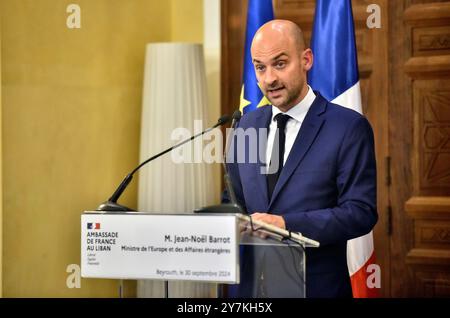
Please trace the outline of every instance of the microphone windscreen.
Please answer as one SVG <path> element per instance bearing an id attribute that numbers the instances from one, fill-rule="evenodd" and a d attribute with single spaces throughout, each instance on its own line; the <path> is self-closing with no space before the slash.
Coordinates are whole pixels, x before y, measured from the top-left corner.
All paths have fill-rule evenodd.
<path id="1" fill-rule="evenodd" d="M 232 118 L 233 120 L 238 121 L 241 119 L 242 114 L 240 110 L 237 110 L 233 113 Z"/>
<path id="2" fill-rule="evenodd" d="M 217 124 L 219 125 L 223 125 L 230 121 L 230 116 L 228 115 L 224 115 L 222 116 L 218 119 L 218 120 Z"/>

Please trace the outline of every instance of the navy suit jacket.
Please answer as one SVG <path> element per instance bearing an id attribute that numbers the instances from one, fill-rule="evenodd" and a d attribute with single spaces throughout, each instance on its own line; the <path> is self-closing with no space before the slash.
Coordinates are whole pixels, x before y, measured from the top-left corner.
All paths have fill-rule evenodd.
<path id="1" fill-rule="evenodd" d="M 307 114 L 284 166 L 270 201 L 268 200 L 267 176 L 261 173 L 265 167 L 259 158 L 265 155 L 265 138 L 258 138 L 258 152 L 262 155 L 252 162 L 249 143 L 240 143 L 233 140 L 232 146 L 234 163 L 227 163 L 237 199 L 249 214 L 256 212 L 267 212 L 283 216 L 288 230 L 302 233 L 305 236 L 320 242 L 320 248 L 306 248 L 306 297 L 351 297 L 351 288 L 347 265 L 346 254 L 347 240 L 369 233 L 377 222 L 376 195 L 376 168 L 373 132 L 367 119 L 355 111 L 330 103 L 315 91 L 316 97 Z M 268 128 L 272 115 L 272 106 L 267 106 L 245 114 L 239 123 L 238 128 Z M 235 162 L 244 158 L 248 159 L 243 163 Z M 223 201 L 227 201 L 226 192 Z"/>

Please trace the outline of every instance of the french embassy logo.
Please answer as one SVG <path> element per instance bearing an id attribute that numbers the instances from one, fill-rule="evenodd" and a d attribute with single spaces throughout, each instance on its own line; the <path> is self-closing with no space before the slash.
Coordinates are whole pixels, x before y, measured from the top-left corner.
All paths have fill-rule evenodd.
<path id="1" fill-rule="evenodd" d="M 87 223 L 87 229 L 90 230 L 100 230 L 101 228 L 100 223 Z"/>

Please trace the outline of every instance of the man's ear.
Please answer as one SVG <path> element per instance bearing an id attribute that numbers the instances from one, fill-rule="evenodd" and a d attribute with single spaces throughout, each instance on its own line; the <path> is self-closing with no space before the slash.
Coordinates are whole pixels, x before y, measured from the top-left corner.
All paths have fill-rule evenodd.
<path id="1" fill-rule="evenodd" d="M 303 68 L 306 70 L 304 71 L 308 71 L 312 68 L 313 62 L 313 53 L 311 49 L 309 48 L 307 49 L 305 49 L 302 54 L 302 58 Z"/>

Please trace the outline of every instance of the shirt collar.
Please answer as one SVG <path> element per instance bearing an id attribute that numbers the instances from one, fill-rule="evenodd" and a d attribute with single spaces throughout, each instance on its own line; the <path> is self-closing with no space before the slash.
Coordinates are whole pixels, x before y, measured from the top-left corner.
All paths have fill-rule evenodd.
<path id="1" fill-rule="evenodd" d="M 301 123 L 304 119 L 309 109 L 314 101 L 316 97 L 316 96 L 311 87 L 308 84 L 308 91 L 306 96 L 296 105 L 290 109 L 285 113 L 297 121 Z M 272 106 L 272 121 L 274 121 L 274 117 L 278 114 L 283 112 L 281 110 L 274 106 Z"/>

